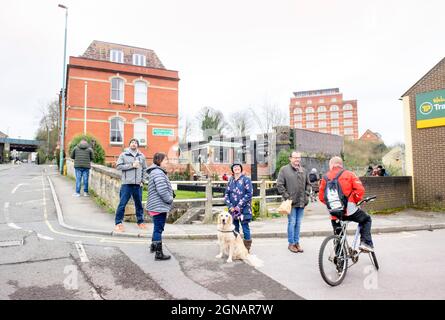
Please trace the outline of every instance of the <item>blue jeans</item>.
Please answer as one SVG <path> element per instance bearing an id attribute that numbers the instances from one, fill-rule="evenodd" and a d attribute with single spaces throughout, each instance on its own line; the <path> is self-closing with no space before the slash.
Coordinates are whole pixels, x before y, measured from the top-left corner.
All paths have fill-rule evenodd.
<path id="1" fill-rule="evenodd" d="M 164 231 L 164 227 L 166 222 L 167 213 L 165 212 L 166 213 L 161 213 L 152 217 L 152 218 L 154 225 L 153 233 L 152 237 L 152 241 L 162 241 L 162 232 Z"/>
<path id="2" fill-rule="evenodd" d="M 122 223 L 124 216 L 125 208 L 130 198 L 132 197 L 134 201 L 136 211 L 137 223 L 139 224 L 144 222 L 143 210 L 142 201 L 142 187 L 137 184 L 122 184 L 120 191 L 120 202 L 117 209 L 116 213 L 115 222 L 116 225 Z"/>
<path id="3" fill-rule="evenodd" d="M 289 244 L 297 244 L 299 243 L 300 235 L 301 219 L 302 220 L 304 212 L 304 208 L 293 208 L 288 216 L 288 240 Z"/>
<path id="4" fill-rule="evenodd" d="M 251 240 L 251 237 L 249 223 L 247 222 L 241 222 L 241 225 L 243 230 L 244 240 Z M 240 229 L 240 222 L 241 221 L 233 219 L 233 223 L 235 227 L 235 231 L 239 233 Z"/>
<path id="5" fill-rule="evenodd" d="M 88 187 L 89 173 L 90 169 L 88 168 L 75 168 L 76 184 L 76 193 L 80 194 L 81 185 L 81 181 L 83 178 L 84 188 L 84 192 L 87 193 L 88 193 Z"/>

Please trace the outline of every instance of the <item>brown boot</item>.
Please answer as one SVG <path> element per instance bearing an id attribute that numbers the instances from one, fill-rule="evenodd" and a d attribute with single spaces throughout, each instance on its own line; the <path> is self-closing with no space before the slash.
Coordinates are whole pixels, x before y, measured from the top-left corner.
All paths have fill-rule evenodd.
<path id="1" fill-rule="evenodd" d="M 295 245 L 296 244 L 289 244 L 288 247 L 289 250 L 294 253 L 298 253 L 299 252 Z"/>
<path id="2" fill-rule="evenodd" d="M 249 253 L 250 253 L 251 243 L 252 245 L 252 240 L 243 240 L 245 246 Z"/>
<path id="3" fill-rule="evenodd" d="M 301 246 L 297 243 L 295 246 L 298 251 L 298 252 L 303 253 L 304 251 Z"/>

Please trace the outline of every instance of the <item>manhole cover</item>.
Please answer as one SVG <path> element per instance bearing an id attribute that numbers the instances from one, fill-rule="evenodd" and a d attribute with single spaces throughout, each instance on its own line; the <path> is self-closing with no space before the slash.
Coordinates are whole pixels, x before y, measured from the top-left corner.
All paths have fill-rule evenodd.
<path id="1" fill-rule="evenodd" d="M 19 246 L 23 245 L 23 240 L 12 240 L 10 241 L 0 241 L 0 247 L 4 247 Z"/>

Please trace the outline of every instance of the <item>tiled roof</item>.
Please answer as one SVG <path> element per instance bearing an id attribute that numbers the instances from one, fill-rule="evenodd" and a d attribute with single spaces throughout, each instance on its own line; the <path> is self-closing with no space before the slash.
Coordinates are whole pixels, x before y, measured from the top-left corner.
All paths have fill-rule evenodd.
<path id="1" fill-rule="evenodd" d="M 115 49 L 122 50 L 124 54 L 124 64 L 129 64 L 133 65 L 133 54 L 140 54 L 146 56 L 146 67 L 161 69 L 166 69 L 162 63 L 153 50 L 112 43 L 94 40 L 89 46 L 85 52 L 81 57 L 97 60 L 110 61 L 110 50 Z"/>

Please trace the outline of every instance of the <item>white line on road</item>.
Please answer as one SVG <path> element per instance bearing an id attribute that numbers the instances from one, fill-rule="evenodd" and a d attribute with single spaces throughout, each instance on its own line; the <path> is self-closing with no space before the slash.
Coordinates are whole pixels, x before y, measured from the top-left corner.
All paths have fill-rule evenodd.
<path id="1" fill-rule="evenodd" d="M 7 209 L 9 208 L 9 202 L 5 202 L 4 204 L 4 208 Z"/>
<path id="2" fill-rule="evenodd" d="M 13 223 L 8 223 L 7 225 L 11 228 L 19 230 L 22 229 L 22 228 Z"/>
<path id="3" fill-rule="evenodd" d="M 43 235 L 39 233 L 37 233 L 37 236 L 42 239 L 47 240 L 54 240 L 54 239 L 48 236 Z"/>
<path id="4" fill-rule="evenodd" d="M 28 185 L 28 183 L 21 183 L 17 185 L 11 192 L 13 194 L 16 192 L 19 187 L 24 185 Z"/>
<path id="5" fill-rule="evenodd" d="M 76 248 L 78 253 L 81 260 L 81 262 L 89 262 L 89 260 L 87 256 L 84 248 L 80 240 L 75 242 L 75 246 Z"/>

